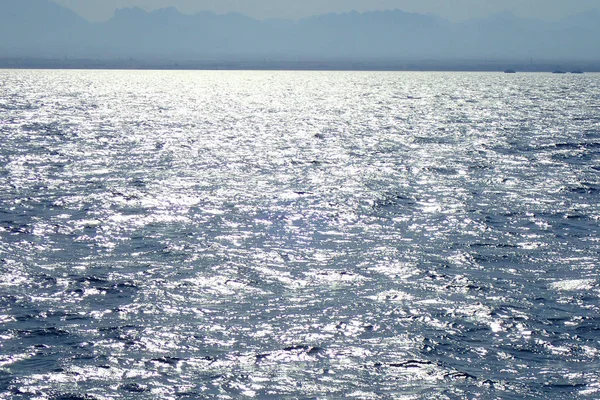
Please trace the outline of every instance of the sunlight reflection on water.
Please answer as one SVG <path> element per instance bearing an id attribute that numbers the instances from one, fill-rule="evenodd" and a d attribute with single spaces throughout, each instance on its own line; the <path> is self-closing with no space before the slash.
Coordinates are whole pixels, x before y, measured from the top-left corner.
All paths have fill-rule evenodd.
<path id="1" fill-rule="evenodd" d="M 0 398 L 333 398 L 592 398 L 598 394 L 598 286 L 600 132 L 599 75 L 557 76 L 538 74 L 288 72 L 16 71 L 0 71 L 0 305 Z"/>

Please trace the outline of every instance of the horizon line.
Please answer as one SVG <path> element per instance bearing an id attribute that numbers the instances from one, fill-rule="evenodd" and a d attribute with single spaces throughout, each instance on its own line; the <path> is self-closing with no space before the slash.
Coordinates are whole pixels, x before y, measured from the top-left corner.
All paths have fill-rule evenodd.
<path id="1" fill-rule="evenodd" d="M 7 57 L 0 57 L 0 69 L 6 69 L 87 70 L 93 69 L 104 70 L 222 70 L 276 71 L 329 71 L 434 72 L 502 72 L 513 70 L 518 73 L 551 73 L 559 70 L 565 73 L 573 73 L 577 71 L 589 73 L 600 73 L 600 60 L 564 60 L 552 59 L 540 60 L 531 64 L 523 60 L 502 60 L 466 59 L 444 60 L 328 60 L 307 60 L 301 61 L 242 59 L 213 59 L 197 60 L 137 58 L 107 58 L 103 59 L 83 58 Z"/>

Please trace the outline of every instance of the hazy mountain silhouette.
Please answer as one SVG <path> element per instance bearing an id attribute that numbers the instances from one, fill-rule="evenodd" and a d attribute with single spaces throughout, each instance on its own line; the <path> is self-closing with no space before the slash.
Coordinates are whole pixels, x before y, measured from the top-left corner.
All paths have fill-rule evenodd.
<path id="1" fill-rule="evenodd" d="M 600 13 L 593 11 L 584 15 L 575 15 L 556 22 L 547 22 L 531 19 L 521 19 L 509 13 L 502 13 L 482 19 L 472 20 L 456 25 L 455 36 L 463 44 L 462 51 L 464 55 L 476 55 L 480 57 L 521 58 L 532 57 L 536 58 L 557 59 L 597 60 L 600 47 Z"/>
<path id="2" fill-rule="evenodd" d="M 149 12 L 137 8 L 117 9 L 113 18 L 103 23 L 88 22 L 71 11 L 46 0 L 0 0 L 0 56 L 57 57 L 90 57 L 94 58 L 137 57 L 169 59 L 263 59 L 323 61 L 341 59 L 349 60 L 480 59 L 488 58 L 505 59 L 530 58 L 596 60 L 600 57 L 600 12 L 595 10 L 554 22 L 518 18 L 509 12 L 459 23 L 453 23 L 435 16 L 410 13 L 397 10 L 360 13 L 325 14 L 297 21 L 279 20 L 260 21 L 235 13 L 220 15 L 208 12 L 185 16 L 173 7 Z"/>
<path id="3" fill-rule="evenodd" d="M 79 50 L 86 44 L 88 31 L 91 24 L 70 10 L 57 5 L 46 0 L 0 0 L 0 49 L 4 55 L 14 54 L 48 56 L 69 52 L 71 48 Z M 81 37 L 83 33 L 86 37 Z"/>

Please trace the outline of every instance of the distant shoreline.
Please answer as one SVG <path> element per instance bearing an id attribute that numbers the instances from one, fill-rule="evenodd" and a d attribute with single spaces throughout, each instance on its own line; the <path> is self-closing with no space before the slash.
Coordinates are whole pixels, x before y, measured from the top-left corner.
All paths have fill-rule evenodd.
<path id="1" fill-rule="evenodd" d="M 267 70 L 310 71 L 393 71 L 436 72 L 502 72 L 508 70 L 514 70 L 518 72 L 553 72 L 557 70 L 568 72 L 576 71 L 589 72 L 600 72 L 600 61 L 549 61 L 529 64 L 521 62 L 497 60 L 491 61 L 481 60 L 447 61 L 442 60 L 408 61 L 367 61 L 345 60 L 301 61 L 236 60 L 190 60 L 186 61 L 166 60 L 118 59 L 69 59 L 17 57 L 13 58 L 0 58 L 0 69 L 47 69 L 51 70 L 62 69 L 137 70 Z"/>

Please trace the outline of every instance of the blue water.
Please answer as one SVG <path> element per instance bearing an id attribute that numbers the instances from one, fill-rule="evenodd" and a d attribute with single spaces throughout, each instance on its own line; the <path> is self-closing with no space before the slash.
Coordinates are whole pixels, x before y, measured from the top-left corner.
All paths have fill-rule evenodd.
<path id="1" fill-rule="evenodd" d="M 2 70 L 0 82 L 0 399 L 349 399 L 594 399 L 600 397 L 600 75 L 504 74 L 484 73 L 41 71 Z"/>

